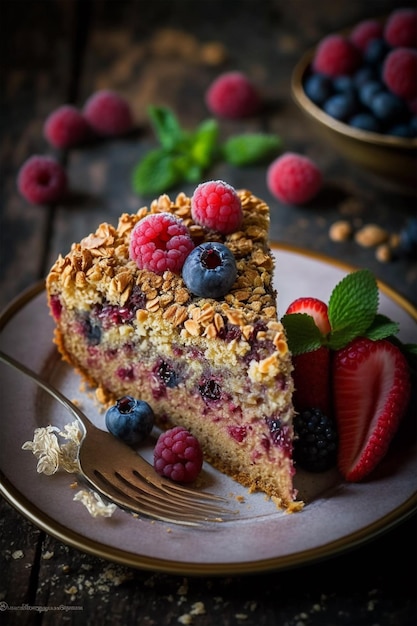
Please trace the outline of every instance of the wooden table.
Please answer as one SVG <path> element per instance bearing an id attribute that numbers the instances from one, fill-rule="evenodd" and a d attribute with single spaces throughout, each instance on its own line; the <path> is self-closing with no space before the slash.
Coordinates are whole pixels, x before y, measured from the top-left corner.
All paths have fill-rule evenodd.
<path id="1" fill-rule="evenodd" d="M 152 103 L 173 108 L 184 126 L 191 128 L 209 116 L 204 103 L 204 91 L 215 76 L 228 68 L 246 71 L 260 87 L 269 105 L 264 115 L 244 121 L 220 122 L 223 137 L 248 130 L 262 130 L 280 134 L 286 150 L 301 152 L 315 159 L 325 172 L 325 187 L 315 205 L 295 208 L 280 204 L 267 190 L 264 164 L 241 169 L 219 164 L 209 174 L 209 178 L 223 178 L 237 187 L 248 187 L 271 204 L 271 239 L 316 251 L 370 270 L 416 306 L 417 263 L 412 258 L 380 263 L 373 249 L 361 247 L 352 240 L 340 244 L 329 240 L 329 225 L 345 217 L 357 226 L 374 222 L 395 233 L 416 210 L 415 192 L 404 193 L 347 162 L 315 133 L 292 101 L 289 88 L 291 72 L 301 53 L 325 34 L 353 24 L 363 18 L 387 13 L 398 5 L 397 1 L 319 0 L 283 0 L 157 0 L 153 2 L 89 0 L 22 0 L 1 3 L 3 89 L 1 163 L 3 181 L 0 298 L 2 308 L 26 288 L 43 278 L 57 256 L 104 221 L 115 222 L 122 211 L 134 211 L 150 199 L 135 197 L 130 182 L 132 166 L 156 143 L 145 108 Z M 38 529 L 3 501 L 2 509 L 0 611 L 2 624 L 138 624 L 146 626 L 167 624 L 282 626 L 337 625 L 358 626 L 371 624 L 404 626 L 416 624 L 416 520 L 413 516 L 372 541 L 323 562 L 285 571 L 226 577 L 188 577 L 132 569 L 77 551 Z M 53 208 L 29 205 L 16 191 L 17 170 L 29 155 L 53 153 L 41 133 L 46 115 L 66 101 L 81 106 L 89 95 L 100 88 L 113 88 L 129 99 L 135 114 L 136 130 L 125 138 L 99 141 L 58 156 L 66 166 L 72 191 L 67 201 Z"/>

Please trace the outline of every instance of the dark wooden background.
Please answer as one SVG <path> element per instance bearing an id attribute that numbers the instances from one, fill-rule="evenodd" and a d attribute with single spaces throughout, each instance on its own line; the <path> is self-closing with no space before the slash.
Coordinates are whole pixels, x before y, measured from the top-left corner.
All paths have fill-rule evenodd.
<path id="1" fill-rule="evenodd" d="M 329 225 L 345 216 L 357 226 L 373 222 L 395 233 L 416 210 L 415 190 L 404 192 L 348 163 L 317 135 L 290 98 L 290 72 L 303 51 L 328 33 L 354 24 L 362 18 L 385 14 L 399 6 L 415 6 L 414 2 L 341 0 L 158 0 L 151 2 L 120 0 L 3 0 L 0 5 L 1 127 L 1 180 L 0 305 L 4 307 L 30 285 L 44 277 L 56 256 L 105 221 L 115 222 L 122 211 L 133 211 L 150 200 L 133 195 L 130 180 L 133 165 L 156 143 L 145 111 L 148 104 L 171 106 L 185 127 L 192 128 L 209 115 L 204 103 L 204 91 L 216 75 L 230 68 L 245 71 L 259 87 L 268 105 L 262 115 L 243 121 L 221 122 L 222 137 L 252 129 L 280 134 L 286 149 L 310 155 L 325 173 L 325 188 L 309 207 L 286 207 L 270 196 L 266 186 L 264 165 L 242 169 L 219 164 L 209 172 L 209 178 L 223 178 L 237 187 L 248 187 L 271 204 L 271 239 L 318 251 L 360 267 L 366 267 L 416 305 L 417 265 L 415 259 L 401 259 L 384 264 L 375 259 L 375 250 L 361 247 L 353 241 L 334 243 L 328 238 Z M 367 544 L 326 561 L 292 570 L 245 576 L 192 578 L 130 569 L 76 551 L 34 527 L 7 503 L 1 502 L 0 622 L 6 624 L 134 624 L 154 626 L 188 623 L 190 612 L 204 604 L 204 612 L 191 617 L 197 626 L 334 626 L 413 626 L 416 622 L 416 521 L 414 517 Z M 52 150 L 41 135 L 45 117 L 57 106 L 69 102 L 82 106 L 89 95 L 101 87 L 117 90 L 131 102 L 137 125 L 128 137 L 96 142 L 60 155 Z M 34 154 L 56 154 L 67 167 L 72 191 L 66 201 L 57 207 L 30 206 L 16 191 L 16 175 L 25 158 Z M 46 611 L 45 607 L 60 606 L 82 609 Z M 27 609 L 11 612 L 2 602 Z"/>

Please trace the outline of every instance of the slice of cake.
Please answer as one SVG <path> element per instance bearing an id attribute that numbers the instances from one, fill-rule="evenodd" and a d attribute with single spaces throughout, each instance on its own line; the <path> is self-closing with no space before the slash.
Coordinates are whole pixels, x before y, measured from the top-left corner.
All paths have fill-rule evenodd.
<path id="1" fill-rule="evenodd" d="M 117 228 L 105 223 L 56 261 L 47 278 L 47 292 L 50 309 L 56 324 L 55 341 L 62 355 L 97 391 L 98 399 L 106 405 L 127 394 L 147 401 L 153 408 L 157 422 L 163 428 L 181 424 L 199 439 L 207 461 L 252 491 L 265 491 L 279 507 L 292 511 L 301 507 L 293 488 L 292 441 L 293 437 L 292 364 L 283 328 L 277 317 L 276 298 L 272 281 L 274 262 L 268 247 L 269 209 L 266 203 L 245 190 L 234 191 L 239 202 L 240 218 L 234 219 L 229 206 L 226 211 L 226 226 L 209 220 L 207 207 L 193 207 L 191 198 L 182 193 L 173 201 L 164 195 L 136 213 L 121 215 Z M 234 265 L 232 279 L 220 281 L 227 291 L 222 296 L 210 287 L 207 295 L 198 295 L 192 280 L 197 275 L 197 283 L 204 283 L 217 257 L 216 246 L 225 248 Z M 208 242 L 215 244 L 200 278 L 195 265 L 187 273 L 193 278 L 185 283 L 180 265 Z M 152 215 L 162 233 L 149 233 L 145 226 Z"/>

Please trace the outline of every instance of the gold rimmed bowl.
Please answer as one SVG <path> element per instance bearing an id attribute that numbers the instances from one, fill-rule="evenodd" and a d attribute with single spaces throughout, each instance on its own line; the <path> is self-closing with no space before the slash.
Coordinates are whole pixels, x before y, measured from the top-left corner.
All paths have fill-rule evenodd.
<path id="1" fill-rule="evenodd" d="M 404 138 L 367 131 L 355 128 L 330 116 L 310 99 L 305 93 L 303 85 L 310 71 L 311 64 L 315 53 L 315 48 L 304 54 L 293 70 L 291 82 L 291 89 L 293 98 L 302 111 L 311 122 L 316 131 L 345 158 L 364 170 L 377 175 L 385 180 L 410 190 L 417 190 L 417 138 Z"/>

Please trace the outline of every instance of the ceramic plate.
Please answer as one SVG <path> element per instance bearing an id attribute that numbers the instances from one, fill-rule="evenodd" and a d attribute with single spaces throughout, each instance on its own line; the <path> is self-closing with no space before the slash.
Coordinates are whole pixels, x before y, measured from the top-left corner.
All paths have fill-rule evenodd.
<path id="1" fill-rule="evenodd" d="M 371 480 L 358 484 L 345 484 L 335 470 L 320 475 L 296 474 L 296 485 L 306 505 L 302 512 L 294 514 L 281 512 L 261 494 L 249 494 L 232 480 L 205 465 L 202 478 L 208 489 L 226 497 L 238 514 L 230 521 L 193 528 L 136 518 L 118 509 L 111 518 L 92 518 L 83 505 L 74 501 L 74 475 L 62 473 L 49 476 L 36 474 L 36 460 L 30 451 L 22 451 L 22 443 L 32 439 L 35 428 L 51 424 L 61 426 L 73 420 L 62 407 L 48 397 L 23 376 L 0 363 L 3 414 L 1 440 L 2 492 L 7 500 L 36 525 L 60 540 L 81 550 L 130 566 L 179 574 L 224 574 L 251 573 L 306 564 L 353 547 L 388 529 L 413 512 L 417 506 L 416 482 L 417 466 L 416 442 L 405 432 L 399 433 L 388 454 Z M 80 380 L 59 357 L 52 342 L 53 323 L 48 313 L 43 285 L 38 285 L 24 294 L 9 306 L 0 319 L 0 347 L 48 379 L 72 400 L 76 399 L 96 424 L 103 426 L 104 416 L 87 392 L 81 390 Z M 313 295 L 327 301 L 334 286 L 353 268 L 323 257 L 292 248 L 274 245 L 273 250 L 276 257 L 280 316 L 292 300 L 301 296 Z M 416 342 L 417 312 L 414 307 L 385 285 L 380 285 L 380 311 L 400 323 L 400 338 L 406 342 Z M 150 457 L 152 450 L 151 445 L 143 454 Z"/>

